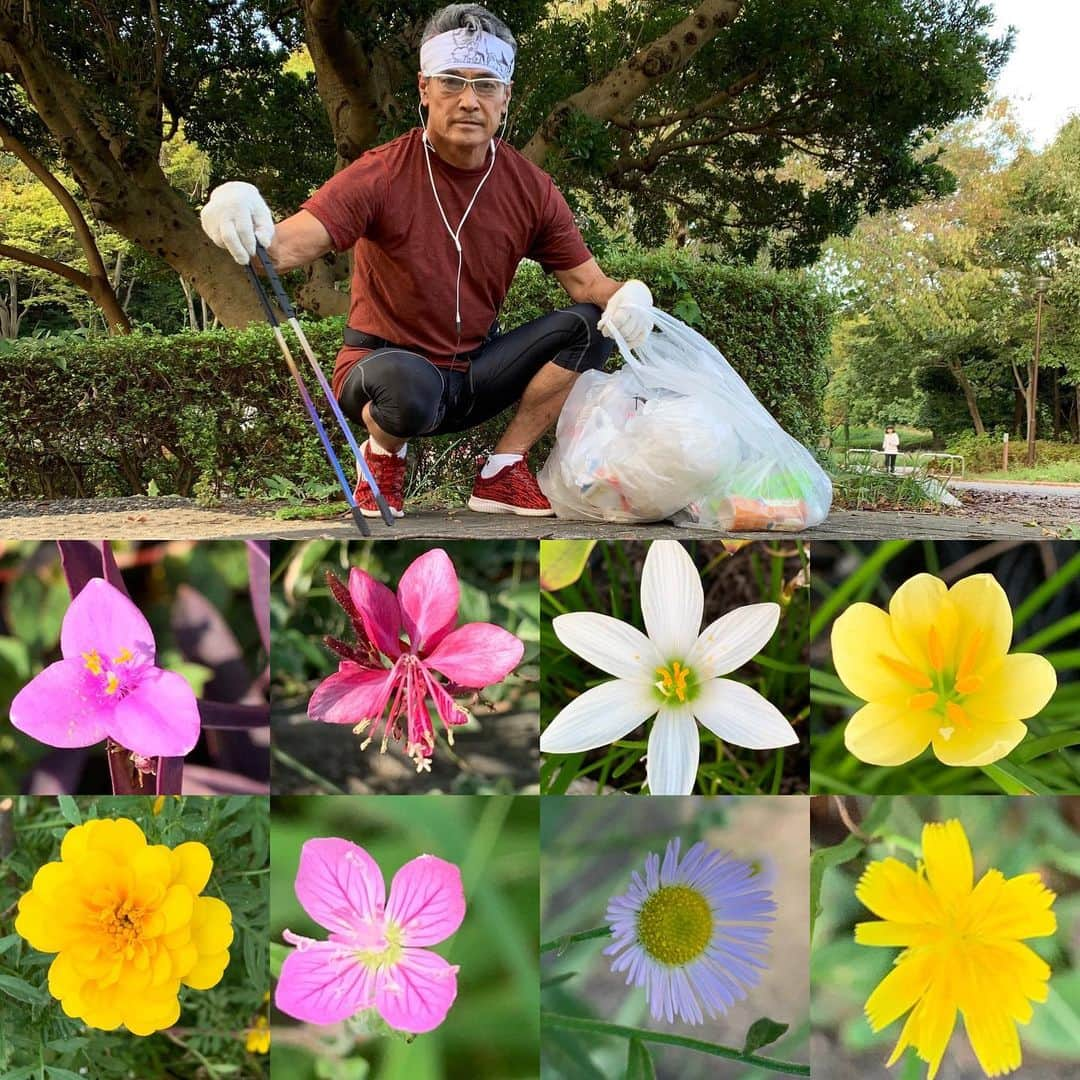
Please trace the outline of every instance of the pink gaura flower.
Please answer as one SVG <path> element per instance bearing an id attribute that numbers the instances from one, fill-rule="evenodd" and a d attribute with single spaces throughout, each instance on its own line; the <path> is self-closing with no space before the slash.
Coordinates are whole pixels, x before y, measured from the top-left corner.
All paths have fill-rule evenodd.
<path id="1" fill-rule="evenodd" d="M 357 641 L 355 645 L 327 637 L 325 643 L 342 657 L 338 672 L 321 682 L 310 699 L 307 715 L 313 720 L 353 725 L 357 735 L 371 729 L 360 749 L 365 749 L 377 732 L 379 720 L 387 710 L 381 749 L 385 752 L 389 738 L 401 738 L 401 720 L 405 720 L 405 752 L 414 760 L 418 772 L 429 769 L 435 736 L 427 704 L 429 697 L 452 745 L 452 728 L 467 722 L 468 712 L 454 701 L 453 693 L 480 689 L 501 681 L 519 664 L 524 651 L 524 643 L 509 631 L 489 623 L 470 623 L 455 629 L 459 603 L 459 584 L 453 564 L 443 549 L 431 549 L 412 562 L 399 581 L 397 594 L 362 570 L 351 568 L 347 590 L 331 573 L 326 576 L 331 590 L 350 618 Z"/>
<path id="2" fill-rule="evenodd" d="M 184 756 L 196 745 L 201 727 L 196 696 L 183 676 L 155 666 L 156 643 L 148 621 L 125 594 L 102 578 L 92 578 L 74 598 L 63 618 L 60 641 L 62 658 L 33 678 L 15 697 L 9 710 L 12 725 L 42 743 L 60 748 L 87 747 L 108 737 L 141 757 Z"/>
<path id="3" fill-rule="evenodd" d="M 458 930 L 466 910 L 459 867 L 429 854 L 420 855 L 395 873 L 387 901 L 382 873 L 372 857 L 360 846 L 340 838 L 317 838 L 304 842 L 295 884 L 296 897 L 313 920 L 330 931 L 329 941 L 310 939 L 286 930 L 283 937 L 297 948 L 284 961 L 274 997 L 278 1009 L 299 1020 L 328 1025 L 373 1007 L 390 1027 L 417 1035 L 440 1026 L 457 994 L 456 967 L 426 947 L 443 941 Z"/>

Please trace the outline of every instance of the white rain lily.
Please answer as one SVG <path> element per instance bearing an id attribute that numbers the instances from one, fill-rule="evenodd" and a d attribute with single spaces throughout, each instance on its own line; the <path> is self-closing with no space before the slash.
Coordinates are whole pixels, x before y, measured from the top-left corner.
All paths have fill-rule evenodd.
<path id="1" fill-rule="evenodd" d="M 655 713 L 656 717 L 649 736 L 646 763 L 648 789 L 652 795 L 685 795 L 692 792 L 700 759 L 697 720 L 719 739 L 749 749 L 773 749 L 798 743 L 797 734 L 779 710 L 752 688 L 720 676 L 733 672 L 757 654 L 775 632 L 781 608 L 773 602 L 739 607 L 713 622 L 699 635 L 705 601 L 699 573 L 685 549 L 676 540 L 653 541 L 646 556 L 641 583 L 641 607 L 648 635 L 622 621 L 603 614 L 584 612 L 564 614 L 553 619 L 553 630 L 565 646 L 615 679 L 584 692 L 559 712 L 539 739 L 542 752 L 566 754 L 591 750 L 623 738 Z"/>

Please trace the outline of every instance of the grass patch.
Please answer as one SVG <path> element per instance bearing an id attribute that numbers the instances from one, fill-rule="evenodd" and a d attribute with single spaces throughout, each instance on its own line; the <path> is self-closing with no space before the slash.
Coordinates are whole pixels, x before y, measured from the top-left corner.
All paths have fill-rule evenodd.
<path id="1" fill-rule="evenodd" d="M 1056 483 L 1080 483 L 1080 461 L 1060 461 L 1031 467 L 1010 468 L 1007 472 L 1001 469 L 968 475 L 972 478 L 995 480 L 1009 480 L 1022 482 L 1037 481 Z"/>
<path id="2" fill-rule="evenodd" d="M 834 494 L 834 508 L 849 510 L 937 510 L 940 504 L 926 492 L 919 481 L 926 478 L 923 473 L 891 474 L 867 470 L 856 470 L 839 468 L 831 472 Z"/>
<path id="3" fill-rule="evenodd" d="M 847 440 L 845 440 L 843 426 L 833 428 L 830 432 L 832 446 L 836 449 L 882 449 L 884 435 L 884 427 L 869 427 L 849 426 Z M 905 426 L 897 426 L 896 430 L 900 437 L 901 451 L 924 450 L 932 449 L 933 444 L 932 432 Z"/>

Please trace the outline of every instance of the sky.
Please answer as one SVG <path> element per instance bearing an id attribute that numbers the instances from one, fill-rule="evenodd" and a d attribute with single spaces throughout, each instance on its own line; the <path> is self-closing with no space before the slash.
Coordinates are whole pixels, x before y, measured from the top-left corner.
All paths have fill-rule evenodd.
<path id="1" fill-rule="evenodd" d="M 1080 61 L 1077 51 L 1080 46 L 1080 0 L 991 0 L 997 16 L 996 30 L 1003 31 L 1011 23 L 1017 31 L 1013 52 L 997 84 L 997 95 L 1011 97 L 1021 121 L 1031 133 L 1036 147 L 1041 148 L 1050 141 L 1071 113 L 1080 111 Z"/>

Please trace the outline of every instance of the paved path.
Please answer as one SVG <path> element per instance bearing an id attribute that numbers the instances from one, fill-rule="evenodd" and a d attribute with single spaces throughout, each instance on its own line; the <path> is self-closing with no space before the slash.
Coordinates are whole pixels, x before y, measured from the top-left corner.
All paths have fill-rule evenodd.
<path id="1" fill-rule="evenodd" d="M 205 509 L 191 500 L 174 497 L 130 498 L 0 504 L 0 539 L 168 539 L 358 537 L 354 524 L 344 517 L 317 521 L 277 520 L 266 503 L 240 503 Z M 821 526 L 801 534 L 747 533 L 733 535 L 761 538 L 796 535 L 817 539 L 960 538 L 989 539 L 1036 539 L 1055 534 L 1079 519 L 1068 509 L 1029 515 L 1029 509 L 995 505 L 986 514 L 977 507 L 964 513 L 934 514 L 890 511 L 834 511 Z M 680 528 L 667 524 L 621 525 L 477 514 L 460 507 L 448 511 L 411 513 L 388 529 L 378 520 L 371 522 L 372 536 L 382 539 L 580 538 L 639 539 L 708 537 L 723 535 L 709 530 Z"/>
<path id="2" fill-rule="evenodd" d="M 1006 492 L 1021 495 L 1051 495 L 1073 500 L 1080 510 L 1080 484 L 1061 483 L 1057 484 L 1042 482 L 1037 483 L 1002 480 L 981 480 L 951 479 L 948 484 L 949 490 L 958 491 Z"/>

